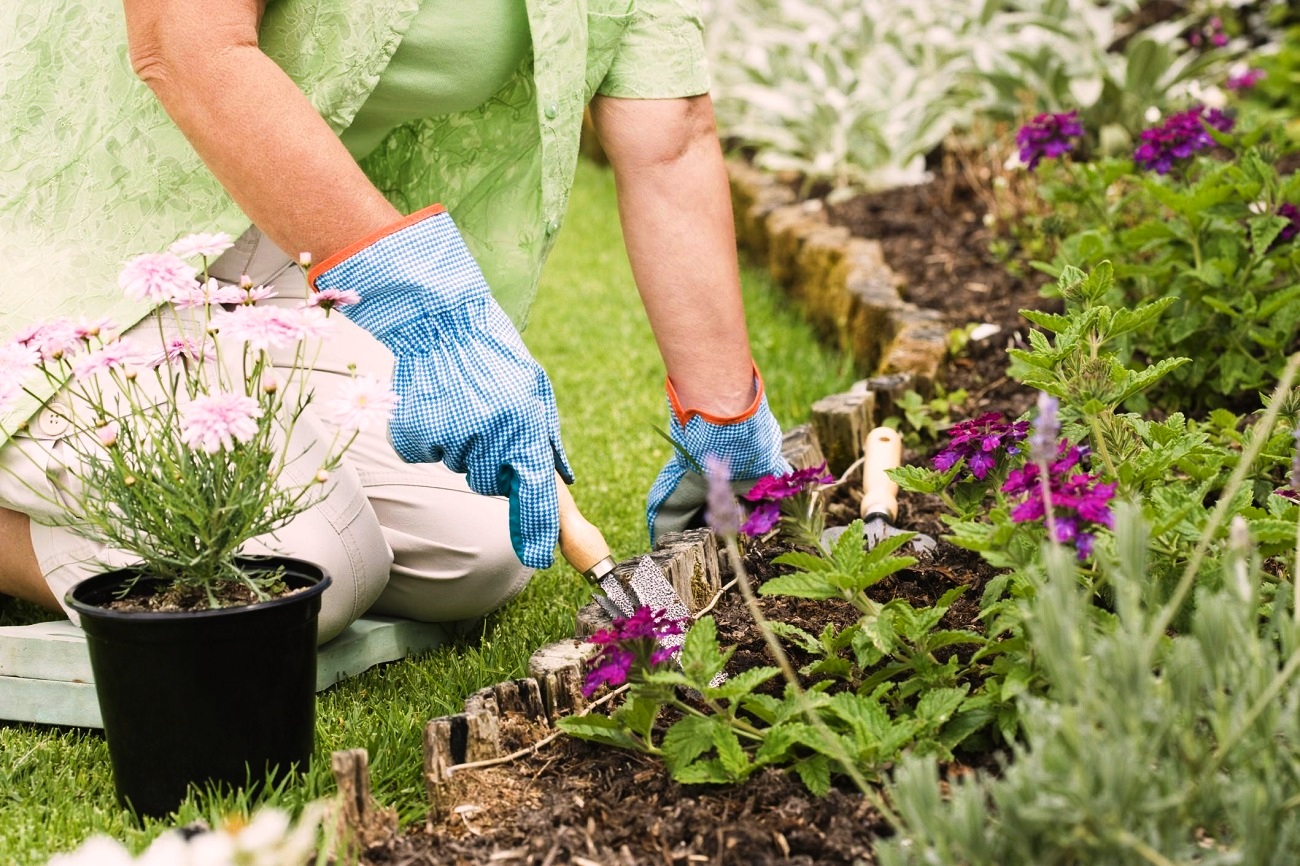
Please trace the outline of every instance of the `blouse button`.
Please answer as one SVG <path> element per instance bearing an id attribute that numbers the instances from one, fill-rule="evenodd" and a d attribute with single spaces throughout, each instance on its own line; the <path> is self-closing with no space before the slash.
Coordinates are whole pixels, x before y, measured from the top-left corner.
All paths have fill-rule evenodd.
<path id="1" fill-rule="evenodd" d="M 544 114 L 547 119 L 555 119 L 558 114 L 558 109 L 556 103 L 552 103 L 547 105 L 544 111 Z"/>

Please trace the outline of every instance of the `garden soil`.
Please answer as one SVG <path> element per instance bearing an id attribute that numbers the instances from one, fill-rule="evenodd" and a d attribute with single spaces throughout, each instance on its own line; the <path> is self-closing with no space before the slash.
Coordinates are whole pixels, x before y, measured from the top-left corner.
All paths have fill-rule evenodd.
<path id="1" fill-rule="evenodd" d="M 868 800 L 845 782 L 820 799 L 810 795 L 795 777 L 769 770 L 740 786 L 683 786 L 671 781 L 658 760 L 562 737 L 522 760 L 475 772 L 463 782 L 455 802 L 438 817 L 365 854 L 369 866 L 416 866 L 420 864 L 694 864 L 873 864 L 873 843 L 890 831 Z M 1000 327 L 996 336 L 968 345 L 949 371 L 946 387 L 966 390 L 970 398 L 952 414 L 954 422 L 993 410 L 1014 419 L 1032 405 L 1033 394 L 1006 378 L 1006 348 L 1024 343 L 1027 324 L 1016 312 L 1025 307 L 1052 308 L 1036 291 L 1045 277 L 1017 278 L 987 253 L 990 239 L 981 199 L 962 178 L 949 176 L 924 185 L 865 196 L 828 206 L 831 221 L 882 243 L 890 266 L 905 280 L 904 296 L 916 304 L 941 311 L 952 329 L 983 322 Z M 871 595 L 880 601 L 902 596 L 917 606 L 930 605 L 956 584 L 969 587 L 949 611 L 941 627 L 976 629 L 979 593 L 992 572 L 977 555 L 944 542 L 938 498 L 904 494 L 900 504 L 899 525 L 941 538 L 934 555 L 873 587 Z M 722 645 L 736 647 L 731 669 L 771 664 L 762 640 L 737 593 L 725 595 L 713 611 Z M 857 617 L 846 603 L 764 597 L 765 614 L 817 633 L 829 621 L 845 625 Z M 759 547 L 747 552 L 747 566 L 757 583 L 778 572 L 770 560 L 777 550 Z M 829 498 L 829 523 L 847 523 L 857 513 L 852 497 L 842 493 Z M 997 756 L 961 756 L 943 769 L 948 776 L 972 771 L 971 763 L 995 769 Z M 904 453 L 904 462 L 918 462 L 928 455 Z"/>

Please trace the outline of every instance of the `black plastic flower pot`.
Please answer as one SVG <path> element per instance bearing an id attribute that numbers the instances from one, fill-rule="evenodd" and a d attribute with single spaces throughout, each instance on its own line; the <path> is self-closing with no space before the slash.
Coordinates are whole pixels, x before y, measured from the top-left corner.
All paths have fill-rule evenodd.
<path id="1" fill-rule="evenodd" d="M 250 570 L 283 569 L 285 582 L 296 592 L 256 604 L 197 612 L 124 612 L 102 608 L 137 572 L 131 568 L 103 573 L 77 584 L 67 595 L 68 604 L 79 613 L 87 641 L 118 800 L 125 807 L 143 815 L 162 816 L 176 810 L 191 785 L 254 789 L 266 781 L 308 768 L 314 741 L 317 619 L 328 575 L 312 564 L 292 559 L 259 556 L 245 561 Z"/>

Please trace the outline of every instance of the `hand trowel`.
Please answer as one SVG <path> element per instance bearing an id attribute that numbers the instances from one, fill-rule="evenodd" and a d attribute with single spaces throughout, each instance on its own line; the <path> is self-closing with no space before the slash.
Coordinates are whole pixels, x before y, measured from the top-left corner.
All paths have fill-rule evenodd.
<path id="1" fill-rule="evenodd" d="M 859 512 L 864 522 L 863 531 L 865 548 L 870 549 L 885 538 L 905 532 L 894 525 L 898 507 L 898 484 L 888 476 L 887 471 L 901 466 L 902 443 L 900 435 L 892 428 L 881 426 L 869 431 L 864 442 L 863 495 Z M 923 554 L 932 552 L 936 545 L 935 538 L 918 532 L 908 545 L 914 553 Z M 839 539 L 846 527 L 833 527 L 825 530 L 821 536 L 822 544 L 829 546 Z"/>

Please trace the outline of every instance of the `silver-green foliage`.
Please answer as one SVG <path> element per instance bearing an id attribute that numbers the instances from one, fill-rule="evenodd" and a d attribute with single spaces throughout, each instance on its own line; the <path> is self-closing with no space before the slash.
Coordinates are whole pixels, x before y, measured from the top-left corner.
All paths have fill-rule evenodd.
<path id="1" fill-rule="evenodd" d="M 1145 575 L 1146 529 L 1134 508 L 1116 516 L 1117 563 L 1105 575 L 1113 589 L 1113 611 L 1097 608 L 1069 556 L 1055 550 L 1025 610 L 1028 637 L 1051 688 L 1046 695 L 1022 698 L 1022 738 L 1003 773 L 953 781 L 950 799 L 941 799 L 933 760 L 912 759 L 901 765 L 889 794 L 902 820 L 898 836 L 883 845 L 878 856 L 885 866 L 942 863 L 1007 866 L 1051 864 L 1292 864 L 1300 857 L 1300 694 L 1294 683 L 1300 667 L 1300 627 L 1289 604 L 1277 603 L 1261 614 L 1259 561 L 1238 523 L 1220 582 L 1198 586 L 1188 628 L 1170 638 L 1165 629 L 1172 616 Z"/>
<path id="2" fill-rule="evenodd" d="M 1108 123 L 1132 136 L 1146 107 L 1162 104 L 1169 89 L 1202 70 L 1213 58 L 1197 60 L 1176 35 L 1182 23 L 1170 22 L 1131 37 L 1122 53 L 1109 50 L 1124 33 L 1119 22 L 1138 5 L 1137 0 L 950 0 L 904 3 L 889 0 L 704 0 L 717 115 L 724 135 L 756 150 L 757 163 L 770 169 L 792 169 L 845 186 L 885 187 L 925 180 L 925 157 L 952 132 L 968 128 L 979 115 L 1015 119 L 1028 112 L 1081 109 L 1094 130 Z"/>

